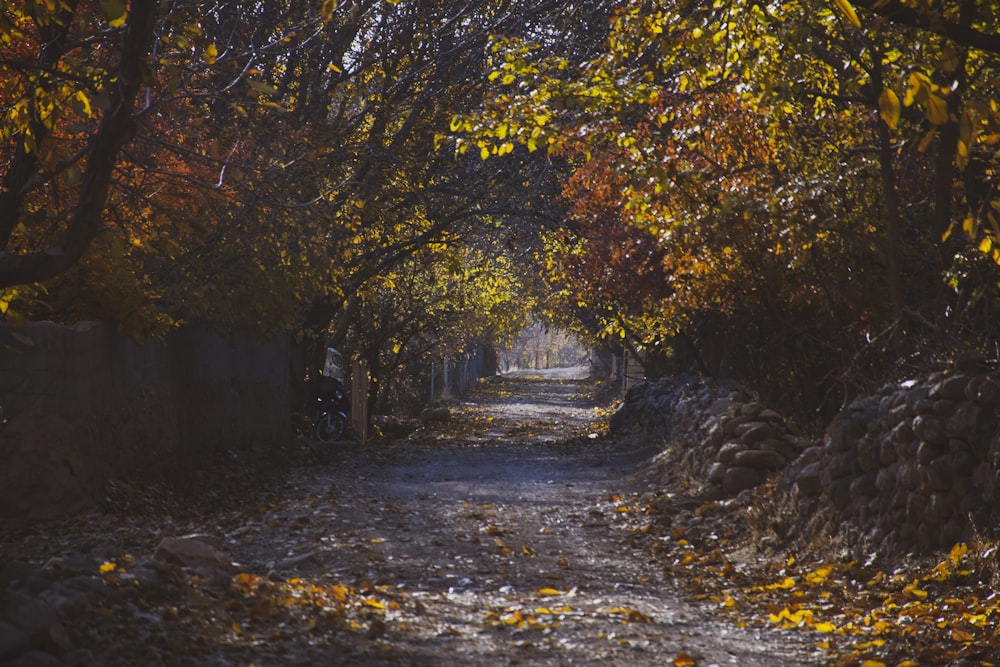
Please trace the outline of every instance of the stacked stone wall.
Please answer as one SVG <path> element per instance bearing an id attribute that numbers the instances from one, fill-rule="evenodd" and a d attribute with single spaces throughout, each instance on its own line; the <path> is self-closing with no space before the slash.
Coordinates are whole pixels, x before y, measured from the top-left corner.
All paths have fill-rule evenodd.
<path id="1" fill-rule="evenodd" d="M 806 450 L 785 475 L 797 497 L 800 517 L 812 516 L 819 508 L 833 510 L 833 523 L 844 522 L 856 533 L 857 542 L 887 551 L 901 544 L 926 551 L 973 538 L 976 533 L 991 534 L 997 524 L 997 503 L 1000 486 L 1000 378 L 990 374 L 943 373 L 884 389 L 880 395 L 860 397 L 834 419 L 826 431 L 822 443 Z"/>
<path id="2" fill-rule="evenodd" d="M 771 476 L 783 470 L 796 460 L 809 443 L 783 415 L 757 401 L 746 391 L 735 385 L 707 383 L 690 377 L 679 377 L 640 385 L 629 392 L 622 408 L 612 417 L 611 426 L 613 432 L 636 428 L 656 435 L 680 447 L 693 473 L 707 484 L 711 495 L 732 495 L 760 485 Z"/>
<path id="3" fill-rule="evenodd" d="M 701 382 L 690 378 L 675 378 L 645 384 L 632 391 L 612 421 L 613 432 L 636 428 L 675 444 L 684 454 L 694 475 L 705 484 L 706 493 L 729 497 L 773 479 L 779 491 L 790 498 L 798 514 L 799 530 L 846 535 L 851 543 L 866 551 L 933 550 L 997 531 L 1000 494 L 1000 375 L 984 370 L 973 372 L 946 371 L 884 388 L 878 395 L 858 397 L 829 424 L 821 438 L 806 439 L 778 412 L 753 400 L 749 393 L 736 386 Z"/>

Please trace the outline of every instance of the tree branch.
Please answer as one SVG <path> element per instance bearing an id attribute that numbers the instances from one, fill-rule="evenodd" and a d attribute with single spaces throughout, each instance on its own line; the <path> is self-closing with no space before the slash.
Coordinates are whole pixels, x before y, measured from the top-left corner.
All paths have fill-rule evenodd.
<path id="1" fill-rule="evenodd" d="M 123 35 L 116 86 L 109 91 L 110 107 L 101 122 L 88 153 L 77 204 L 64 234 L 49 248 L 41 252 L 19 255 L 0 252 L 0 288 L 46 280 L 66 271 L 81 257 L 99 230 L 104 217 L 110 186 L 120 151 L 136 132 L 132 115 L 136 98 L 143 83 L 145 62 L 152 47 L 157 3 L 149 0 L 131 3 Z M 23 197 L 23 192 L 16 206 L 3 214 L 18 217 Z"/>
<path id="2" fill-rule="evenodd" d="M 948 20 L 940 14 L 915 10 L 897 0 L 856 0 L 855 5 L 887 19 L 893 23 L 919 28 L 950 39 L 961 45 L 992 53 L 1000 54 L 1000 35 L 985 33 L 970 26 Z"/>

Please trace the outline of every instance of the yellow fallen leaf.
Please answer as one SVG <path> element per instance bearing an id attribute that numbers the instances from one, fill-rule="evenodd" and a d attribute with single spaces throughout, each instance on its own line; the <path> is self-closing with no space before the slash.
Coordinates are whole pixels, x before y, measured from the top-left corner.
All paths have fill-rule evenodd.
<path id="1" fill-rule="evenodd" d="M 832 632 L 836 630 L 836 625 L 826 622 L 820 622 L 822 623 L 817 623 L 814 627 L 815 630 L 821 633 L 828 633 Z"/>
<path id="2" fill-rule="evenodd" d="M 103 574 L 114 571 L 117 567 L 115 563 L 108 561 L 101 564 L 99 568 L 100 573 Z"/>
<path id="3" fill-rule="evenodd" d="M 886 667 L 885 663 L 880 661 L 872 660 L 866 660 L 862 662 L 860 667 Z"/>
<path id="4" fill-rule="evenodd" d="M 545 596 L 556 596 L 563 594 L 559 590 L 552 588 L 543 588 L 538 590 L 538 594 Z"/>
<path id="5" fill-rule="evenodd" d="M 518 610 L 511 614 L 503 616 L 502 619 L 503 623 L 509 625 L 516 625 L 524 621 L 524 617 L 523 613 Z"/>
<path id="6" fill-rule="evenodd" d="M 964 543 L 959 543 L 954 545 L 950 551 L 949 557 L 953 567 L 958 568 L 963 558 L 968 553 L 968 545 Z"/>
<path id="7" fill-rule="evenodd" d="M 918 583 L 915 579 L 914 582 L 903 589 L 904 594 L 916 600 L 923 600 L 927 598 L 928 594 L 926 591 L 917 588 Z"/>
<path id="8" fill-rule="evenodd" d="M 985 614 L 980 614 L 964 613 L 963 618 L 968 622 L 973 625 L 983 627 L 986 623 L 989 617 Z"/>
<path id="9" fill-rule="evenodd" d="M 695 667 L 697 664 L 695 660 L 687 653 L 682 651 L 677 654 L 674 659 L 672 664 L 676 667 Z"/>
<path id="10" fill-rule="evenodd" d="M 376 609 L 384 609 L 386 608 L 384 604 L 372 598 L 367 598 L 364 602 L 365 605 Z"/>
<path id="11" fill-rule="evenodd" d="M 816 570 L 805 575 L 806 580 L 810 583 L 815 585 L 822 584 L 827 578 L 833 570 L 833 566 L 826 565 L 817 568 Z"/>
<path id="12" fill-rule="evenodd" d="M 785 577 L 782 581 L 771 584 L 765 587 L 765 588 L 769 590 L 782 589 L 790 589 L 796 587 L 796 580 L 792 577 Z"/>

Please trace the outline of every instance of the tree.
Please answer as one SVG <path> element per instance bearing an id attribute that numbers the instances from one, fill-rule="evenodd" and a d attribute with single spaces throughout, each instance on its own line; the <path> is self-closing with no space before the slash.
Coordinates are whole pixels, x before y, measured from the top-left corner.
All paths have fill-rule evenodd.
<path id="1" fill-rule="evenodd" d="M 926 160 L 922 152 L 937 136 L 942 101 L 954 102 L 958 96 L 923 76 L 910 77 L 907 93 L 894 91 L 894 69 L 911 56 L 935 53 L 890 26 L 880 29 L 876 46 L 852 32 L 838 7 L 796 2 L 767 7 L 746 3 L 631 2 L 617 12 L 606 45 L 577 64 L 547 52 L 540 45 L 512 37 L 496 43 L 491 78 L 498 90 L 482 113 L 453 119 L 458 146 L 474 147 L 484 160 L 525 150 L 566 158 L 592 191 L 616 192 L 607 209 L 621 211 L 624 225 L 649 233 L 661 246 L 665 284 L 643 293 L 651 297 L 632 326 L 619 329 L 642 348 L 673 345 L 671 332 L 693 343 L 709 370 L 726 371 L 759 385 L 786 386 L 815 405 L 826 391 L 816 378 L 836 378 L 839 366 L 905 308 L 927 304 L 943 274 L 926 271 L 928 250 L 936 251 L 952 211 L 940 195 L 930 207 L 918 200 L 928 181 L 952 193 L 954 180 L 946 159 Z M 976 132 L 965 130 L 966 143 L 940 140 L 940 155 L 960 154 Z M 622 321 L 634 298 L 617 297 L 607 317 Z M 913 138 L 901 145 L 892 133 L 911 128 Z"/>
<path id="2" fill-rule="evenodd" d="M 3 81 L 7 108 L 0 133 L 6 142 L 0 206 L 0 287 L 41 281 L 64 272 L 78 260 L 101 228 L 118 156 L 135 132 L 136 101 L 145 85 L 144 64 L 153 46 L 157 3 L 136 3 L 127 14 L 123 4 L 102 2 L 103 14 L 97 21 L 92 3 L 70 0 L 56 3 L 5 5 L 0 33 L 0 77 Z M 53 210 L 46 206 L 56 194 L 55 200 L 73 202 Z M 99 53 L 96 63 L 80 56 L 87 50 Z"/>

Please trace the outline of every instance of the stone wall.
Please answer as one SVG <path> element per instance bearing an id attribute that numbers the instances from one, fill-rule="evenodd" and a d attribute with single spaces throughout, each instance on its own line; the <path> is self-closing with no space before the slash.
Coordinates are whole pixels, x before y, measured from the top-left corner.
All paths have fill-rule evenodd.
<path id="1" fill-rule="evenodd" d="M 809 444 L 781 414 L 753 399 L 749 393 L 735 385 L 707 383 L 688 376 L 683 376 L 640 385 L 629 392 L 622 408 L 611 419 L 612 432 L 634 428 L 653 433 L 680 447 L 694 475 L 706 483 L 708 495 L 732 495 L 760 485 L 770 476 L 785 469 Z"/>
<path id="2" fill-rule="evenodd" d="M 785 474 L 797 497 L 800 517 L 812 516 L 820 508 L 833 511 L 832 524 L 845 523 L 855 534 L 855 541 L 886 552 L 901 544 L 926 551 L 973 538 L 975 532 L 994 533 L 997 522 L 997 501 L 1000 497 L 1000 378 L 992 374 L 949 372 L 885 388 L 880 395 L 859 397 L 829 425 L 822 443 L 807 450 Z"/>
<path id="3" fill-rule="evenodd" d="M 95 506 L 107 481 L 118 478 L 137 482 L 168 479 L 227 452 L 265 447 L 288 437 L 292 428 L 288 337 L 263 343 L 238 337 L 226 339 L 203 327 L 189 326 L 172 331 L 165 340 L 136 344 L 103 323 L 89 322 L 70 327 L 42 321 L 10 332 L 21 342 L 9 348 L 0 348 L 0 401 L 7 422 L 0 428 L 0 518 L 45 518 L 75 513 Z"/>
<path id="4" fill-rule="evenodd" d="M 858 397 L 830 423 L 821 439 L 805 439 L 778 413 L 752 400 L 748 393 L 735 386 L 708 384 L 689 378 L 675 378 L 642 385 L 628 395 L 622 408 L 612 419 L 613 432 L 635 427 L 674 443 L 683 451 L 695 477 L 704 482 L 708 495 L 731 496 L 771 478 L 796 508 L 800 533 L 819 530 L 828 534 L 841 533 L 862 550 L 888 552 L 901 549 L 923 551 L 950 546 L 978 534 L 991 535 L 997 531 L 1000 494 L 1000 375 L 980 370 L 971 372 L 950 371 L 884 388 L 879 395 Z"/>

